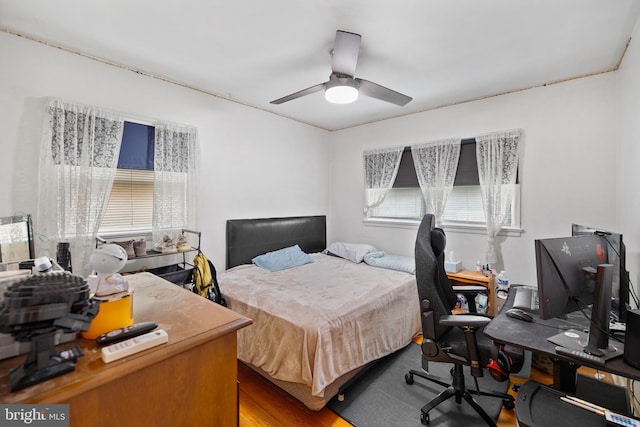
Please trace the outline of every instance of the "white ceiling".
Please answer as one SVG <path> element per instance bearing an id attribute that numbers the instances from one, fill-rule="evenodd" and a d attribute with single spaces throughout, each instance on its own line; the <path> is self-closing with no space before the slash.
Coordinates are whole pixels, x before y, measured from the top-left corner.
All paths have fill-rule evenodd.
<path id="1" fill-rule="evenodd" d="M 612 70 L 618 67 L 640 12 L 640 0 L 405 0 L 394 2 L 386 0 L 230 0 L 115 0 L 103 1 L 71 0 L 0 0 L 0 29 L 107 61 L 325 129 L 335 130 L 503 93 Z M 331 71 L 330 53 L 337 29 L 362 34 L 362 41 L 356 75 L 413 97 L 410 103 L 402 107 L 362 96 L 354 104 L 336 105 L 327 103 L 320 92 L 280 105 L 271 105 L 270 101 L 327 80 Z"/>

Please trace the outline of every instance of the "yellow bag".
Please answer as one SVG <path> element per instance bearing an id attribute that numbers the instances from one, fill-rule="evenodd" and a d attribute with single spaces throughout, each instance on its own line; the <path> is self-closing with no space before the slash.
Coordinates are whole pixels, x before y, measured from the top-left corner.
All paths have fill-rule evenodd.
<path id="1" fill-rule="evenodd" d="M 222 305 L 226 307 L 226 300 L 222 297 L 217 280 L 215 267 L 213 265 L 200 251 L 194 258 L 193 263 L 193 285 L 194 283 L 193 291 L 203 297 Z"/>
<path id="2" fill-rule="evenodd" d="M 203 297 L 207 297 L 208 289 L 212 281 L 211 271 L 209 267 L 209 263 L 207 258 L 200 251 L 194 258 L 193 262 L 194 266 L 193 272 L 194 282 L 194 291 Z"/>

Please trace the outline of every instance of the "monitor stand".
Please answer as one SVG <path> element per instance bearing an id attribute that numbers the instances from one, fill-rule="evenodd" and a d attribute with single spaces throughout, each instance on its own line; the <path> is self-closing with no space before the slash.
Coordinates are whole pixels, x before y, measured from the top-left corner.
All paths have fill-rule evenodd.
<path id="1" fill-rule="evenodd" d="M 573 350 L 582 351 L 603 358 L 607 360 L 624 354 L 624 345 L 616 341 L 609 341 L 609 328 L 610 306 L 613 272 L 613 264 L 600 264 L 597 269 L 589 268 L 584 268 L 585 276 L 591 276 L 591 279 L 595 279 L 594 298 L 591 315 L 589 333 L 575 329 L 571 329 L 550 337 L 548 341 L 560 346 Z"/>
<path id="2" fill-rule="evenodd" d="M 570 329 L 546 339 L 549 341 L 559 346 L 574 350 L 586 352 L 586 347 L 588 346 L 589 336 L 587 333 L 576 329 Z M 605 361 L 623 355 L 624 351 L 624 344 L 616 341 L 611 340 L 608 343 L 607 347 L 603 349 L 599 348 L 599 352 L 601 352 L 601 356 Z"/>
<path id="3" fill-rule="evenodd" d="M 594 293 L 594 301 L 592 309 L 588 343 L 583 350 L 590 354 L 601 357 L 604 356 L 604 352 L 608 347 L 609 337 L 610 315 L 613 269 L 613 264 L 602 264 L 597 267 L 596 279 Z"/>

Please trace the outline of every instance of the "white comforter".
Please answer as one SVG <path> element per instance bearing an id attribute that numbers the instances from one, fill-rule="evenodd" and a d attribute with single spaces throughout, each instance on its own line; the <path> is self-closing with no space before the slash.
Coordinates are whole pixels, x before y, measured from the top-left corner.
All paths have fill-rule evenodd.
<path id="1" fill-rule="evenodd" d="M 323 397 L 324 389 L 341 375 L 402 348 L 420 331 L 419 308 L 415 277 L 407 273 L 373 267 L 322 254 L 312 254 L 313 263 L 277 272 L 270 272 L 252 265 L 239 266 L 218 275 L 221 291 L 231 309 L 252 319 L 255 323 L 238 331 L 238 358 L 260 368 L 275 379 L 304 384 L 310 387 L 313 395 Z"/>

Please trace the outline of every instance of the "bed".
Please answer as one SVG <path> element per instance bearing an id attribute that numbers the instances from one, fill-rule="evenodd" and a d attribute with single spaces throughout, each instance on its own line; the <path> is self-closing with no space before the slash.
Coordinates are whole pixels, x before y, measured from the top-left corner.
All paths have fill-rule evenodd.
<path id="1" fill-rule="evenodd" d="M 326 218 L 322 216 L 227 220 L 227 270 L 218 276 L 221 291 L 230 309 L 252 319 L 254 324 L 238 332 L 238 359 L 302 402 L 311 410 L 319 410 L 351 379 L 369 364 L 406 346 L 420 330 L 417 289 L 414 276 L 408 273 L 374 267 L 321 253 L 326 247 Z M 312 259 L 309 263 L 279 271 L 269 271 L 251 264 L 253 257 L 297 244 Z"/>

